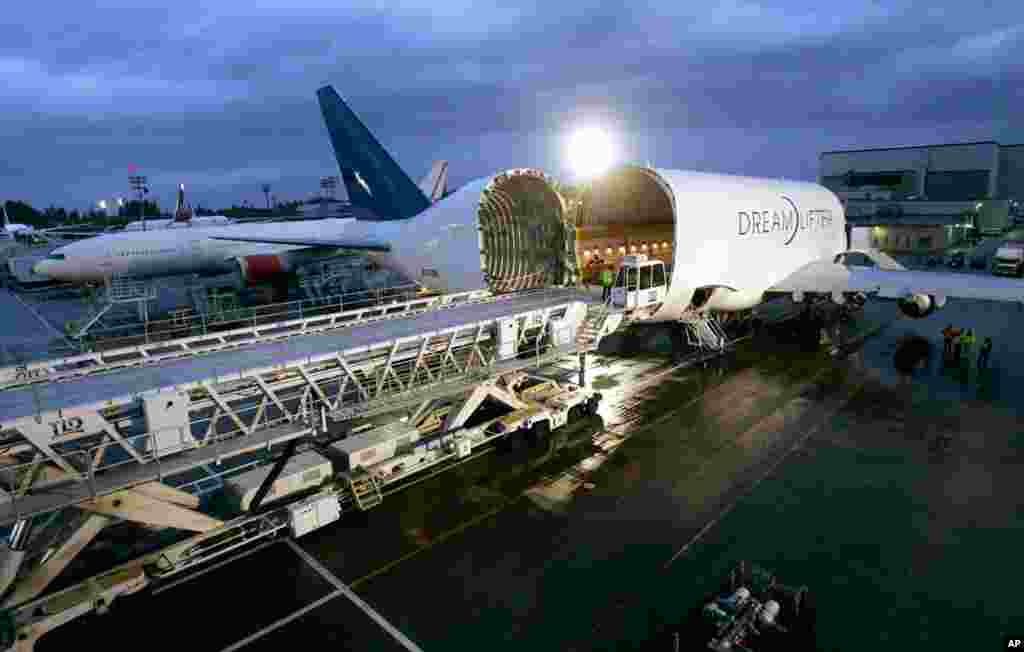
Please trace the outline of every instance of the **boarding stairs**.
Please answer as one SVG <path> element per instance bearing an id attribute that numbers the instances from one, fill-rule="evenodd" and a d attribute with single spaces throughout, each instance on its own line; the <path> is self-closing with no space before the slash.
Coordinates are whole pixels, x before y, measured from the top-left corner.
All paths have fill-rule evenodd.
<path id="1" fill-rule="evenodd" d="M 700 350 L 707 351 L 720 352 L 724 350 L 727 342 L 727 336 L 715 317 L 706 313 L 689 312 L 683 315 L 682 321 L 686 334 L 688 344 Z"/>
<path id="2" fill-rule="evenodd" d="M 360 510 L 366 511 L 378 505 L 383 502 L 383 496 L 375 476 L 363 470 L 359 470 L 351 474 L 349 478 L 349 486 L 356 503 Z"/>
<path id="3" fill-rule="evenodd" d="M 605 324 L 610 311 L 609 304 L 601 303 L 603 304 L 592 304 L 587 306 L 587 313 L 577 332 L 576 343 L 581 351 L 596 349 L 600 341 Z"/>
<path id="4" fill-rule="evenodd" d="M 188 286 L 188 294 L 193 307 L 197 314 L 205 316 L 210 314 L 210 307 L 208 299 L 206 286 L 200 283 L 197 280 Z"/>
<path id="5" fill-rule="evenodd" d="M 77 339 L 84 337 L 88 331 L 105 318 L 109 321 L 114 313 L 115 309 L 135 304 L 137 311 L 137 319 L 144 324 L 148 319 L 148 304 L 157 298 L 157 287 L 150 282 L 122 275 L 112 275 L 106 279 L 104 290 L 100 296 L 94 311 L 83 319 L 81 326 L 73 336 Z"/>

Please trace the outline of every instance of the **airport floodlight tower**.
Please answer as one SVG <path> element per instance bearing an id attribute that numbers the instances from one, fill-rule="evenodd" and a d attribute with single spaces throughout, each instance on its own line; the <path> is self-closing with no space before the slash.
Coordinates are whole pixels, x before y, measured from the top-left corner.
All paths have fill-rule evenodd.
<path id="1" fill-rule="evenodd" d="M 322 198 L 330 200 L 334 198 L 335 192 L 338 182 L 338 176 L 326 176 L 321 178 L 320 182 L 321 194 Z"/>
<path id="2" fill-rule="evenodd" d="M 147 180 L 146 176 L 138 175 L 130 175 L 129 182 L 132 190 L 136 192 L 138 196 L 140 213 L 140 218 L 142 226 L 142 230 L 145 231 L 146 227 L 144 203 L 144 196 L 149 193 L 146 186 Z"/>
<path id="3" fill-rule="evenodd" d="M 338 176 L 327 176 L 321 178 L 320 182 L 321 192 L 318 215 L 322 218 L 326 217 L 329 210 L 329 203 L 333 201 L 335 197 L 335 192 L 338 182 Z"/>
<path id="4" fill-rule="evenodd" d="M 264 193 L 266 201 L 266 206 L 268 210 L 271 208 L 270 197 L 271 184 L 264 183 L 262 186 L 262 192 Z"/>

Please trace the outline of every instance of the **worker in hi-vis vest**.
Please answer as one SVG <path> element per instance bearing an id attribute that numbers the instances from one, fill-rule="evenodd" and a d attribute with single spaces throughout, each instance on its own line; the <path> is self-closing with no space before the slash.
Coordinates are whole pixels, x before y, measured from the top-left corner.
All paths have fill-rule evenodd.
<path id="1" fill-rule="evenodd" d="M 601 283 L 603 291 L 602 296 L 602 301 L 607 302 L 611 295 L 611 289 L 614 282 L 614 275 L 612 266 L 609 266 L 601 272 Z"/>

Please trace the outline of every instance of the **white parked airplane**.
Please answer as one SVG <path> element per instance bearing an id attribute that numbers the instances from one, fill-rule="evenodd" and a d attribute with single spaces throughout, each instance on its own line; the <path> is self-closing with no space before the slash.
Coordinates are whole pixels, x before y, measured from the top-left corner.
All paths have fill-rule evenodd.
<path id="1" fill-rule="evenodd" d="M 277 281 L 303 264 L 346 251 L 364 252 L 380 264 L 414 280 L 424 274 L 427 288 L 449 283 L 450 275 L 438 273 L 439 238 L 425 237 L 405 247 L 400 234 L 434 230 L 450 243 L 451 225 L 444 216 L 465 211 L 456 206 L 475 206 L 479 199 L 479 187 L 471 199 L 441 201 L 448 192 L 448 161 L 437 161 L 418 186 L 411 181 L 329 86 L 317 93 L 348 193 L 357 192 L 361 219 L 328 219 L 304 222 L 272 222 L 226 225 L 218 223 L 225 217 L 193 218 L 191 223 L 204 229 L 178 228 L 191 222 L 147 219 L 144 231 L 141 222 L 132 223 L 122 232 L 103 235 L 58 248 L 32 268 L 36 273 L 60 280 L 80 283 L 99 282 L 115 274 L 142 278 L 193 273 L 211 275 L 239 270 L 246 282 Z M 429 209 L 432 213 L 416 220 L 416 228 L 409 230 L 406 219 Z M 464 280 L 458 279 L 450 282 L 460 287 Z M 392 242 L 397 252 L 389 254 Z M 180 207 L 183 189 L 179 189 Z"/>
<path id="2" fill-rule="evenodd" d="M 98 280 L 113 272 L 140 276 L 236 267 L 251 281 L 272 279 L 311 258 L 354 249 L 432 290 L 455 291 L 488 287 L 500 293 L 572 282 L 582 260 L 594 252 L 625 254 L 639 249 L 656 258 L 627 264 L 620 272 L 612 300 L 630 312 L 633 320 L 676 322 L 698 313 L 744 311 L 774 292 L 828 297 L 838 302 L 868 294 L 899 300 L 900 309 L 911 318 L 928 316 L 951 296 L 1024 302 L 1024 281 L 982 276 L 907 271 L 880 251 L 864 250 L 876 267 L 845 266 L 844 257 L 850 253 L 843 207 L 835 195 L 819 184 L 629 166 L 618 167 L 592 181 L 575 226 L 569 224 L 565 204 L 551 181 L 541 172 L 522 168 L 468 183 L 444 200 L 432 203 L 399 168 L 330 86 L 317 91 L 351 200 L 374 214 L 377 220 L 339 219 L 128 233 L 107 236 L 68 245 L 37 265 L 35 271 L 63 280 Z M 668 265 L 655 257 L 666 253 Z"/>
<path id="3" fill-rule="evenodd" d="M 173 228 L 203 228 L 211 226 L 223 226 L 234 224 L 235 220 L 222 215 L 214 215 L 212 216 L 194 216 L 184 220 L 173 218 L 162 218 L 133 221 L 125 225 L 123 231 L 134 231 L 153 230 Z"/>
<path id="4" fill-rule="evenodd" d="M 8 239 L 13 238 L 19 235 L 26 235 L 34 232 L 34 226 L 9 222 L 8 215 L 6 209 L 6 202 L 0 204 L 0 210 L 2 210 L 3 224 L 3 232 L 0 236 Z"/>

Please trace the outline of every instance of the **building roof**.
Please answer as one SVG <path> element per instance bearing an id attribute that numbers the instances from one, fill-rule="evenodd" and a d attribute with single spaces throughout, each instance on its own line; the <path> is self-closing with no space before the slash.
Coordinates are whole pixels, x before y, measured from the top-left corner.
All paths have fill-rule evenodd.
<path id="1" fill-rule="evenodd" d="M 942 147 L 957 147 L 981 145 L 995 145 L 1001 147 L 1013 147 L 1019 145 L 1001 145 L 995 141 L 975 141 L 973 142 L 949 143 L 925 145 L 869 148 L 857 149 L 833 150 L 822 152 L 820 156 L 831 154 L 839 154 L 902 150 L 927 149 L 932 149 Z"/>

